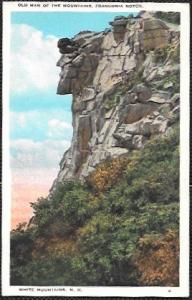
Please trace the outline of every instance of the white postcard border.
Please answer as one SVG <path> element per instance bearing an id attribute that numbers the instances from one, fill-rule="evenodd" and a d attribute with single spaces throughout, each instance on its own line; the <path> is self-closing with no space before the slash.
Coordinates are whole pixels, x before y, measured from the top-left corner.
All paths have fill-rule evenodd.
<path id="1" fill-rule="evenodd" d="M 117 2 L 116 4 L 123 7 L 113 7 L 115 2 L 89 2 L 93 7 L 87 7 L 88 2 L 31 2 L 40 4 L 40 7 L 30 7 L 30 2 L 23 2 L 16 1 L 12 2 L 3 2 L 3 165 L 2 212 L 2 292 L 3 296 L 92 296 L 105 297 L 103 296 L 134 297 L 156 296 L 165 297 L 189 297 L 189 118 L 189 38 L 189 30 L 190 26 L 189 7 L 189 3 L 123 3 Z M 88 11 L 106 12 L 139 11 L 144 10 L 177 11 L 181 13 L 181 24 L 180 28 L 181 36 L 181 70 L 180 75 L 181 83 L 180 87 L 181 101 L 180 134 L 180 232 L 180 287 L 73 287 L 54 287 L 10 286 L 9 280 L 10 278 L 9 268 L 10 264 L 10 247 L 11 193 L 10 185 L 11 179 L 9 160 L 9 90 L 10 40 L 10 31 L 11 33 L 10 18 L 11 12 L 16 11 L 32 11 L 36 12 L 43 11 Z M 52 7 L 53 3 L 61 4 L 61 7 Z M 80 7 L 74 7 L 74 4 L 79 4 Z M 104 5 L 100 8 L 98 5 Z M 63 4 L 67 5 L 63 8 Z"/>

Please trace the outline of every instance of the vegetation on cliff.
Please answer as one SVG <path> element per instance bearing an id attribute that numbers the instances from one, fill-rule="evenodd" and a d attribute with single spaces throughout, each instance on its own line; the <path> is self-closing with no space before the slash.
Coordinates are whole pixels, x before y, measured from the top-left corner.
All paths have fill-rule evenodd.
<path id="1" fill-rule="evenodd" d="M 161 286 L 178 286 L 179 244 L 178 230 L 179 226 L 179 133 L 176 123 L 165 135 L 153 137 L 143 149 L 134 151 L 126 157 L 104 162 L 89 176 L 84 184 L 70 181 L 58 185 L 54 192 L 49 199 L 43 198 L 32 204 L 34 211 L 34 216 L 29 225 L 21 224 L 11 234 L 11 285 L 72 285 L 111 286 L 115 285 L 136 286 L 156 285 Z"/>

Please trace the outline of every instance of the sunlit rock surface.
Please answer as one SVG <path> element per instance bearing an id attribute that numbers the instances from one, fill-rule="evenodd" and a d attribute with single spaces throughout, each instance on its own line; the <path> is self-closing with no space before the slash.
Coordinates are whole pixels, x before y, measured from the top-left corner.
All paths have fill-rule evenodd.
<path id="1" fill-rule="evenodd" d="M 61 70 L 57 93 L 61 95 L 69 94 L 73 95 L 72 111 L 73 115 L 73 135 L 71 146 L 62 158 L 60 165 L 60 171 L 54 185 L 65 180 L 76 178 L 84 179 L 101 161 L 123 155 L 129 155 L 130 151 L 144 147 L 146 141 L 154 135 L 163 134 L 179 119 L 179 33 L 178 16 L 165 13 L 161 16 L 155 13 L 142 12 L 136 17 L 123 17 L 119 16 L 110 22 L 111 29 L 99 33 L 87 31 L 81 32 L 72 39 L 62 38 L 58 43 L 59 50 L 62 55 L 57 64 Z M 172 26 L 171 20 L 178 23 Z"/>

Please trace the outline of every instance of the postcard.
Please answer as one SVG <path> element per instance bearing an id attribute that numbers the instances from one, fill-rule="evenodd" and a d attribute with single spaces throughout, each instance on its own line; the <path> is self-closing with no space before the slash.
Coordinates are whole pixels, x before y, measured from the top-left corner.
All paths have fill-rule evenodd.
<path id="1" fill-rule="evenodd" d="M 189 23 L 189 3 L 159 3 L 83 2 L 3 1 L 3 116 L 2 235 L 2 296 L 45 296 L 138 297 L 189 297 Z"/>

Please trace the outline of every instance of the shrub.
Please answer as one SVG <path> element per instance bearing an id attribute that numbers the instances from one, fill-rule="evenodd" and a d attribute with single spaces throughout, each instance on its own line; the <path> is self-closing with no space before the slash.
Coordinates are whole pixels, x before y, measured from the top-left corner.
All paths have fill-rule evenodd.
<path id="1" fill-rule="evenodd" d="M 145 285 L 149 286 L 153 285 L 160 286 L 179 286 L 179 241 L 178 232 L 176 231 L 168 230 L 165 235 L 157 235 L 151 234 L 143 236 L 139 241 L 139 249 L 134 256 L 134 261 L 140 273 L 139 280 L 140 285 Z"/>
<path id="2" fill-rule="evenodd" d="M 111 160 L 106 161 L 97 166 L 95 171 L 92 172 L 87 179 L 87 183 L 89 187 L 90 187 L 97 192 L 103 192 L 109 189 L 118 179 L 122 174 L 123 171 L 126 166 L 128 159 L 124 157 L 118 157 L 120 158 L 115 158 Z"/>
<path id="3" fill-rule="evenodd" d="M 178 238 L 179 216 L 179 133 L 177 125 L 167 135 L 151 139 L 142 150 L 133 152 L 128 158 L 122 157 L 104 162 L 92 173 L 84 185 L 77 182 L 68 182 L 58 185 L 49 198 L 40 198 L 36 203 L 32 204 L 34 215 L 30 226 L 21 225 L 11 233 L 11 281 L 13 285 L 118 285 L 130 286 L 147 285 L 178 285 L 178 252 L 179 242 Z"/>

